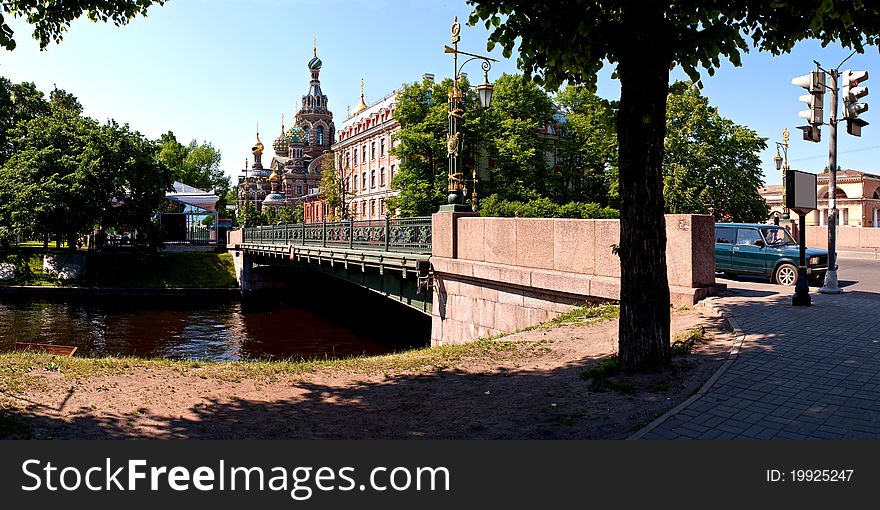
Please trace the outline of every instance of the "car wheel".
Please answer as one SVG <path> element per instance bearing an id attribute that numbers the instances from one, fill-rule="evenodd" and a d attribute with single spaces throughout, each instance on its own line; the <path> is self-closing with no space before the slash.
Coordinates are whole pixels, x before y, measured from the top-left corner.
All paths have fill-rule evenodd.
<path id="1" fill-rule="evenodd" d="M 791 286 L 796 285 L 798 274 L 798 268 L 792 264 L 785 263 L 779 265 L 774 272 L 774 281 L 780 285 Z"/>

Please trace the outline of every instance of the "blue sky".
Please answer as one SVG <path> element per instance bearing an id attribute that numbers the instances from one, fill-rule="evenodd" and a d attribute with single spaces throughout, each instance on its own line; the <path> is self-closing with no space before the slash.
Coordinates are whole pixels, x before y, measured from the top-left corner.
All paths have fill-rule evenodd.
<path id="1" fill-rule="evenodd" d="M 81 20 L 74 22 L 61 44 L 40 52 L 28 26 L 13 20 L 18 49 L 0 53 L 0 73 L 15 82 L 32 81 L 47 94 L 56 85 L 78 96 L 88 115 L 102 121 L 113 117 L 154 139 L 170 129 L 184 143 L 193 139 L 210 142 L 223 153 L 222 169 L 233 177 L 243 168 L 259 122 L 262 141 L 268 146 L 279 133 L 282 111 L 289 124 L 310 81 L 306 64 L 312 53 L 313 37 L 317 35 L 319 55 L 324 63 L 320 79 L 338 127 L 346 117 L 346 108 L 358 104 L 360 81 L 363 77 L 368 104 L 407 82 L 417 81 L 425 73 L 434 73 L 439 80 L 452 74 L 452 58 L 442 52 L 455 14 L 465 21 L 470 10 L 463 0 L 324 0 L 320 2 L 295 0 L 171 0 L 163 7 L 151 7 L 148 18 L 139 18 L 123 28 Z M 754 51 L 744 56 L 742 68 L 724 64 L 714 77 L 704 77 L 704 93 L 722 114 L 768 138 L 768 150 L 762 154 L 765 179 L 769 185 L 781 182 L 772 160 L 784 127 L 792 132 L 789 160 L 793 168 L 816 172 L 827 166 L 828 126 L 823 127 L 821 144 L 802 141 L 798 131 L 801 89 L 790 84 L 792 78 L 814 70 L 813 59 L 830 69 L 848 56 L 849 51 L 808 41 L 799 44 L 791 54 L 778 57 Z M 859 139 L 846 134 L 843 123 L 839 132 L 839 165 L 880 174 L 880 105 L 861 116 L 871 123 Z M 460 50 L 486 54 L 487 31 L 481 26 L 463 28 Z M 877 48 L 850 59 L 844 67 L 880 73 Z M 611 99 L 619 97 L 619 87 L 607 67 L 600 76 L 598 94 Z M 503 60 L 497 48 L 491 55 L 502 61 L 494 66 L 489 78 L 516 71 L 514 60 Z M 476 62 L 463 69 L 476 80 L 481 70 Z"/>

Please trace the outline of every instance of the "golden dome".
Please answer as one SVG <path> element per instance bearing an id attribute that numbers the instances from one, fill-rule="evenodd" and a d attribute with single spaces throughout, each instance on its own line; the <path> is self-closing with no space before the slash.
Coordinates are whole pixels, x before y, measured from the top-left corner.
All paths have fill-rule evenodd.
<path id="1" fill-rule="evenodd" d="M 271 175 L 268 179 L 269 182 L 279 182 L 281 181 L 281 177 L 277 172 L 277 168 Z"/>
<path id="2" fill-rule="evenodd" d="M 364 82 L 362 78 L 361 83 L 361 89 L 360 104 L 351 111 L 351 115 L 353 116 L 367 109 L 367 105 L 365 104 L 364 97 Z"/>
<path id="3" fill-rule="evenodd" d="M 264 150 L 264 146 L 259 137 L 259 125 L 257 125 L 256 142 L 252 147 L 252 152 L 258 154 L 262 154 Z"/>

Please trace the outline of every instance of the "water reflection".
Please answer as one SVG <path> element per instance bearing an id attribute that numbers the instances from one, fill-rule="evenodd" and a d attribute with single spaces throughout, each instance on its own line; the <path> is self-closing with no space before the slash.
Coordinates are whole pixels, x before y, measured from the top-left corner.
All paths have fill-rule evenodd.
<path id="1" fill-rule="evenodd" d="M 0 350 L 11 350 L 16 341 L 75 345 L 82 356 L 133 355 L 147 357 L 190 358 L 217 360 L 338 357 L 379 354 L 426 344 L 430 329 L 429 318 L 398 307 L 389 312 L 387 303 L 376 302 L 369 308 L 362 306 L 356 311 L 333 310 L 314 302 L 304 302 L 282 296 L 263 296 L 254 302 L 153 298 L 122 298 L 63 301 L 36 299 L 3 299 L 0 303 Z M 386 327 L 390 322 L 376 320 L 382 316 L 393 317 L 394 328 Z"/>

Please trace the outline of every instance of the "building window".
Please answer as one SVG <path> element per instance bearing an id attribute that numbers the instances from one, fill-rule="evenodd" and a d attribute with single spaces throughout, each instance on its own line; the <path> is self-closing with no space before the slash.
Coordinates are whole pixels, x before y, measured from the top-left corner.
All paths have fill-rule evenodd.
<path id="1" fill-rule="evenodd" d="M 358 154 L 356 148 L 353 152 L 353 163 L 356 167 L 358 164 Z"/>
<path id="2" fill-rule="evenodd" d="M 376 144 L 377 143 L 373 142 L 371 144 L 371 160 L 375 160 L 376 156 Z"/>
<path id="3" fill-rule="evenodd" d="M 390 178 L 393 182 L 393 180 L 395 173 L 395 165 L 391 165 L 390 170 Z"/>
<path id="4" fill-rule="evenodd" d="M 346 163 L 345 167 L 348 168 L 350 168 L 351 164 L 351 153 L 349 150 L 346 154 Z"/>
<path id="5" fill-rule="evenodd" d="M 350 179 L 351 183 L 350 188 L 353 192 L 357 192 L 358 187 L 357 186 L 357 180 L 355 176 L 351 176 Z"/>
<path id="6" fill-rule="evenodd" d="M 301 185 L 297 185 L 296 188 L 296 193 L 297 195 L 301 195 L 302 193 L 302 187 Z"/>
<path id="7" fill-rule="evenodd" d="M 320 125 L 317 129 L 317 145 L 322 146 L 324 145 L 323 129 Z"/>
<path id="8" fill-rule="evenodd" d="M 381 169 L 380 167 L 380 186 L 385 186 L 385 170 L 383 166 Z"/>
<path id="9" fill-rule="evenodd" d="M 360 205 L 361 212 L 361 216 L 364 217 L 365 217 L 366 213 L 366 202 L 364 201 L 362 201 Z"/>
<path id="10" fill-rule="evenodd" d="M 375 216 L 376 214 L 376 207 L 375 200 L 371 200 L 370 203 L 370 213 L 371 217 Z"/>
<path id="11" fill-rule="evenodd" d="M 361 158 L 362 162 L 366 162 L 367 161 L 366 152 L 366 145 L 363 145 L 362 148 L 361 154 Z"/>
<path id="12" fill-rule="evenodd" d="M 380 215 L 385 216 L 386 214 L 384 199 L 380 199 Z"/>
<path id="13" fill-rule="evenodd" d="M 362 174 L 362 189 L 365 190 L 367 189 L 367 174 L 368 173 L 364 172 Z"/>
<path id="14" fill-rule="evenodd" d="M 382 138 L 380 141 L 380 157 L 384 157 L 385 155 L 385 138 Z"/>
<path id="15" fill-rule="evenodd" d="M 370 179 L 371 188 L 375 188 L 376 186 L 376 171 L 372 169 Z"/>

